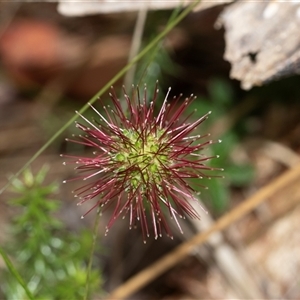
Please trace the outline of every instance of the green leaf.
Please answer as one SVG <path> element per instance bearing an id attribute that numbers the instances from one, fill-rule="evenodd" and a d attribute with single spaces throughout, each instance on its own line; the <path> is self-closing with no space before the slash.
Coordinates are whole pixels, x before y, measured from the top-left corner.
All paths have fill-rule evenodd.
<path id="1" fill-rule="evenodd" d="M 233 185 L 238 187 L 243 186 L 248 184 L 253 180 L 254 176 L 254 170 L 252 166 L 250 165 L 233 165 L 226 167 L 226 179 L 228 179 L 231 183 Z"/>
<path id="2" fill-rule="evenodd" d="M 210 146 L 212 150 L 214 155 L 219 155 L 219 157 L 216 161 L 216 159 L 210 161 L 211 165 L 214 166 L 223 167 L 227 169 L 227 166 L 230 159 L 229 159 L 232 152 L 232 151 L 238 142 L 237 136 L 232 132 L 227 132 L 226 134 L 221 137 L 221 143 L 216 143 Z"/>
<path id="3" fill-rule="evenodd" d="M 212 100 L 217 104 L 221 106 L 226 107 L 230 105 L 231 104 L 234 97 L 232 87 L 225 81 L 217 78 L 210 81 L 208 87 L 209 93 Z"/>
<path id="4" fill-rule="evenodd" d="M 202 199 L 207 205 L 209 207 L 214 211 L 217 213 L 221 213 L 222 212 L 226 209 L 230 199 L 230 194 L 228 186 L 221 180 L 215 180 L 214 178 L 211 180 L 205 180 L 205 184 L 208 188 L 208 190 L 206 190 L 202 193 L 203 195 Z"/>

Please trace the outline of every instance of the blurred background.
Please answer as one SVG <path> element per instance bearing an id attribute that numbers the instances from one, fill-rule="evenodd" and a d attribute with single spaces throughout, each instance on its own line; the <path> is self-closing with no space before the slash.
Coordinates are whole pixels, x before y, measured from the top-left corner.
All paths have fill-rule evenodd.
<path id="1" fill-rule="evenodd" d="M 209 132 L 214 140 L 221 139 L 223 143 L 214 145 L 209 152 L 221 157 L 210 164 L 225 169 L 223 178 L 202 182 L 210 189 L 201 191 L 201 200 L 209 212 L 199 221 L 187 220 L 183 222 L 184 235 L 174 232 L 174 240 L 164 237 L 156 241 L 150 238 L 144 246 L 139 228 L 130 232 L 125 221 L 117 222 L 107 236 L 103 236 L 109 213 L 101 218 L 99 243 L 101 250 L 97 251 L 96 268 L 100 269 L 102 280 L 98 295 L 108 293 L 198 232 L 207 229 L 213 222 L 299 162 L 300 142 L 300 82 L 298 62 L 298 37 L 292 34 L 298 27 L 298 6 L 271 1 L 249 6 L 240 2 L 199 7 L 191 13 L 162 40 L 155 50 L 148 54 L 138 63 L 131 83 L 148 86 L 150 94 L 158 78 L 161 91 L 161 100 L 170 85 L 172 95 L 198 95 L 190 110 L 196 109 L 195 119 L 212 110 L 209 120 L 199 129 L 205 133 Z M 75 8 L 62 3 L 1 2 L 0 8 L 0 188 L 6 184 L 9 176 L 16 172 L 94 95 L 127 64 L 137 20 L 143 12 L 145 23 L 141 26 L 142 36 L 139 41 L 142 48 L 161 32 L 175 9 L 171 7 L 151 7 L 147 10 L 126 2 L 125 8 L 101 11 L 106 1 L 97 6 Z M 300 191 L 298 182 L 291 182 L 286 188 L 268 199 L 251 213 L 234 223 L 225 231 L 217 234 L 192 254 L 143 288 L 130 295 L 128 299 L 275 299 L 295 299 L 300 297 Z M 61 182 L 74 176 L 73 168 L 64 166 L 60 153 L 85 155 L 89 149 L 64 142 L 65 138 L 78 133 L 72 124 L 31 164 L 34 175 L 46 164 L 50 166 L 45 182 L 57 182 L 59 187 L 55 198 L 61 202 L 57 217 L 71 233 L 93 228 L 95 212 L 81 219 L 88 206 L 78 207 L 72 193 L 73 189 L 81 185 L 77 182 L 62 185 Z M 4 244 L 14 239 L 8 228 L 17 211 L 8 203 L 14 195 L 9 190 L 0 195 L 0 243 Z M 118 93 L 125 81 L 124 76 L 113 85 Z M 100 98 L 109 103 L 108 92 Z M 0 274 L 7 267 L 0 261 Z M 94 116 L 90 110 L 84 116 Z"/>

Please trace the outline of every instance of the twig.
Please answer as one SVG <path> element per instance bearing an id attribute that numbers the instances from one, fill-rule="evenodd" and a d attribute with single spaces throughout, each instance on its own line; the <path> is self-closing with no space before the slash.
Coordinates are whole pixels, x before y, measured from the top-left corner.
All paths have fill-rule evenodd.
<path id="1" fill-rule="evenodd" d="M 288 167 L 291 167 L 300 162 L 300 156 L 294 151 L 288 147 L 283 144 L 281 144 L 277 142 L 266 141 L 263 145 L 262 150 L 265 154 L 273 159 L 278 162 L 279 162 Z"/>
<path id="2" fill-rule="evenodd" d="M 251 197 L 246 200 L 234 209 L 219 219 L 207 230 L 196 235 L 188 241 L 180 245 L 171 252 L 160 259 L 150 266 L 134 276 L 110 294 L 110 296 L 106 299 L 123 299 L 131 295 L 162 274 L 182 260 L 193 251 L 195 247 L 204 243 L 210 236 L 213 233 L 224 229 L 245 215 L 250 212 L 260 204 L 267 200 L 271 196 L 281 189 L 286 187 L 292 182 L 300 178 L 300 163 L 293 168 L 283 174 L 261 189 Z"/>
<path id="3" fill-rule="evenodd" d="M 244 261 L 240 257 L 239 253 L 227 242 L 223 235 L 223 233 L 218 231 L 210 235 L 206 241 L 206 243 L 212 251 L 210 253 L 213 257 L 219 269 L 228 283 L 239 297 L 246 299 L 262 299 L 263 295 L 250 273 Z M 201 219 L 193 219 L 192 222 L 197 230 L 197 232 L 202 232 L 213 226 L 214 220 L 209 213 L 205 213 L 201 212 L 203 206 L 205 210 L 205 206 L 199 198 L 199 202 L 191 200 L 190 204 L 198 213 L 201 217 Z"/>
<path id="4" fill-rule="evenodd" d="M 138 14 L 133 35 L 131 47 L 129 55 L 128 63 L 136 56 L 139 51 L 141 44 L 142 37 L 147 16 L 147 6 L 145 5 L 139 10 Z M 125 86 L 127 90 L 128 90 L 133 82 L 136 68 L 136 64 L 134 64 L 128 71 L 125 76 L 124 83 Z"/>

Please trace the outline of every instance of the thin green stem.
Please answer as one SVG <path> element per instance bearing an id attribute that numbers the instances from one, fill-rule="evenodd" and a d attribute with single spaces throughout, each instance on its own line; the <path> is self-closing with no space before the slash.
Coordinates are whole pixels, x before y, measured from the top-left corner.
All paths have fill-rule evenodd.
<path id="1" fill-rule="evenodd" d="M 157 54 L 157 52 L 161 49 L 162 45 L 162 41 L 161 40 L 159 45 L 158 42 L 156 46 L 151 53 L 149 58 L 147 61 L 146 65 L 142 74 L 140 77 L 138 84 L 139 85 L 140 85 L 142 81 L 146 74 L 148 68 L 153 61 L 154 59 Z M 172 14 L 169 20 L 168 21 L 167 25 L 169 25 L 179 14 L 179 12 L 181 8 L 181 6 L 178 6 L 172 13 Z M 125 86 L 127 87 L 126 84 Z"/>
<path id="2" fill-rule="evenodd" d="M 201 0 L 197 0 L 184 9 L 180 15 L 171 22 L 167 24 L 164 30 L 159 34 L 137 55 L 116 75 L 97 93 L 90 99 L 89 103 L 93 104 L 106 90 L 118 80 L 136 63 L 143 57 L 152 49 L 156 46 L 159 41 L 164 37 L 183 19 L 192 11 L 194 7 L 199 4 Z M 74 115 L 71 119 L 48 140 L 23 166 L 21 169 L 12 176 L 10 178 L 7 184 L 0 190 L 0 194 L 11 184 L 13 180 L 19 176 L 31 163 L 51 145 L 53 141 L 63 133 L 78 117 L 78 115 Z M 80 114 L 82 114 L 90 107 L 87 102 L 79 111 Z"/>
<path id="3" fill-rule="evenodd" d="M 35 299 L 34 297 L 23 280 L 21 276 L 12 263 L 9 258 L 1 247 L 0 248 L 0 253 L 8 269 L 11 273 L 16 279 L 23 288 L 27 296 L 30 300 L 34 300 Z"/>
<path id="4" fill-rule="evenodd" d="M 87 268 L 87 272 L 85 289 L 85 293 L 84 300 L 88 300 L 89 295 L 90 279 L 90 275 L 92 267 L 93 260 L 96 242 L 97 240 L 98 232 L 100 217 L 101 208 L 102 207 L 98 206 L 97 213 L 93 229 L 93 238 L 91 250 L 88 264 Z"/>

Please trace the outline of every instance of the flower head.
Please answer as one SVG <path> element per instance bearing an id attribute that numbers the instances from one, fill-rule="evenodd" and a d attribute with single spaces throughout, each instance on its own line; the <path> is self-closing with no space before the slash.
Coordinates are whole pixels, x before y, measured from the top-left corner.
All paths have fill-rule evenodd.
<path id="1" fill-rule="evenodd" d="M 143 95 L 139 94 L 138 88 L 132 90 L 132 98 L 124 91 L 124 99 L 123 104 L 118 98 L 113 89 L 110 95 L 113 106 L 104 106 L 105 116 L 91 106 L 99 117 L 99 122 L 92 122 L 80 115 L 88 125 L 76 124 L 76 126 L 85 133 L 79 136 L 80 140 L 68 140 L 93 148 L 93 157 L 78 157 L 63 155 L 74 159 L 67 162 L 75 164 L 80 176 L 74 179 L 82 179 L 89 182 L 75 191 L 80 200 L 79 204 L 95 198 L 95 202 L 86 214 L 98 206 L 105 208 L 110 206 L 114 207 L 112 215 L 107 225 L 107 232 L 118 217 L 129 215 L 129 229 L 140 223 L 144 238 L 150 235 L 150 230 L 154 231 L 155 238 L 162 235 L 163 230 L 172 237 L 166 217 L 168 213 L 182 231 L 178 219 L 187 215 L 194 218 L 199 216 L 188 201 L 198 201 L 195 197 L 196 193 L 189 184 L 189 179 L 207 177 L 204 171 L 213 169 L 203 163 L 211 158 L 199 153 L 202 149 L 211 144 L 211 140 L 205 140 L 209 135 L 191 135 L 197 126 L 207 119 L 210 112 L 194 122 L 188 122 L 189 117 L 184 118 L 184 113 L 188 105 L 196 98 L 192 95 L 181 102 L 181 95 L 169 102 L 167 100 L 170 88 L 159 111 L 155 115 L 155 107 L 159 90 L 156 89 L 152 99 L 148 103 L 146 86 Z M 126 110 L 122 105 L 126 103 Z"/>

